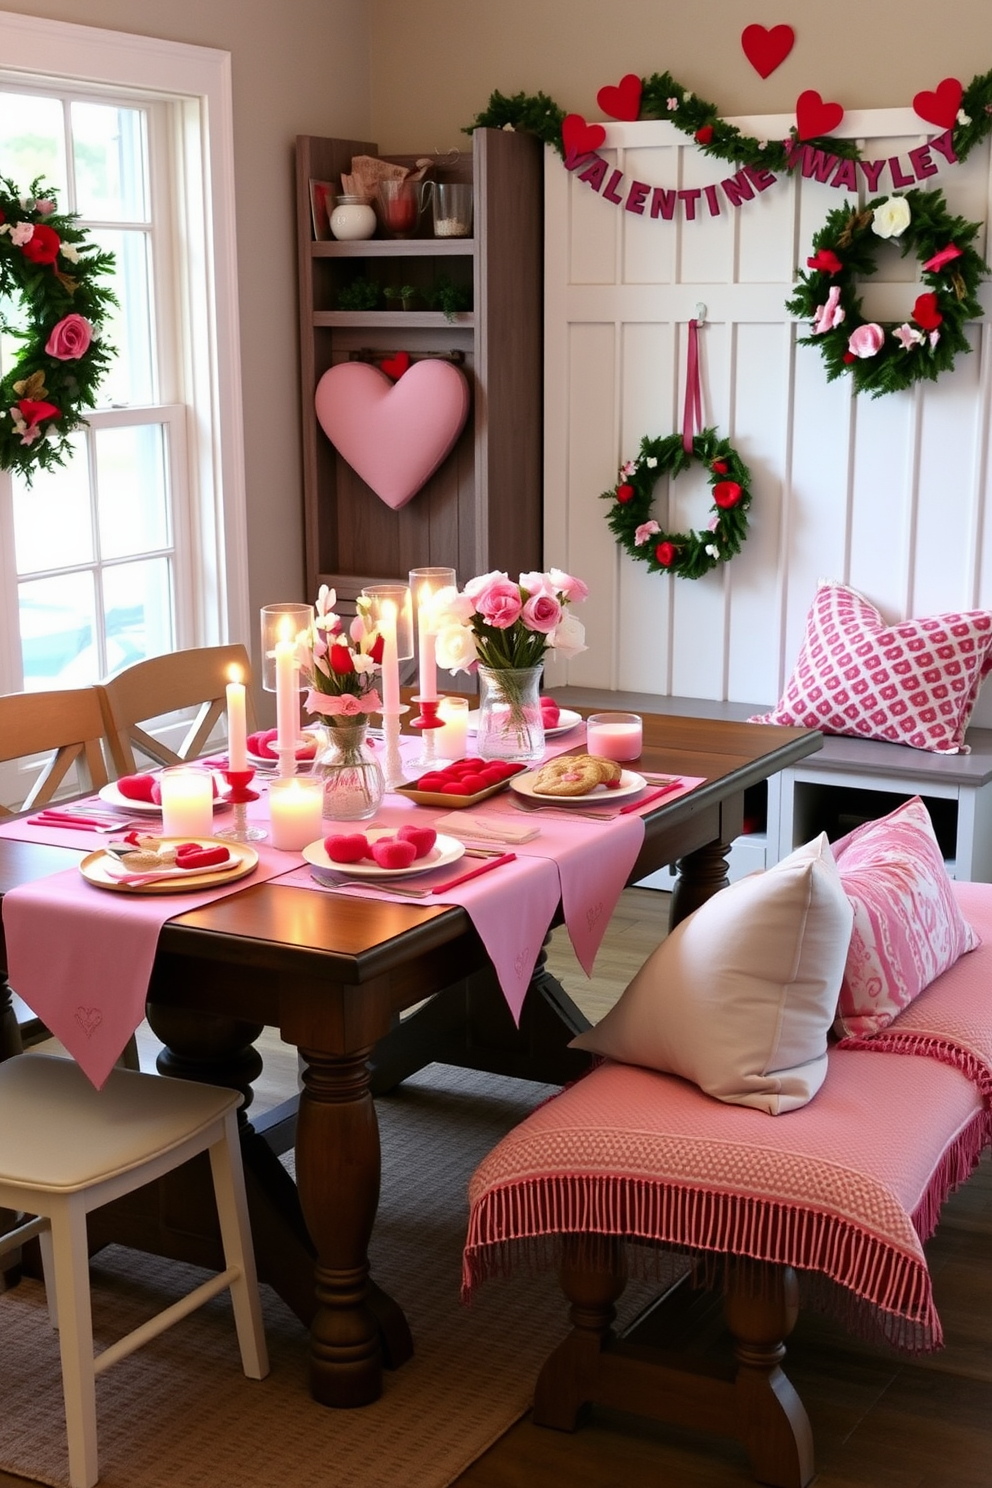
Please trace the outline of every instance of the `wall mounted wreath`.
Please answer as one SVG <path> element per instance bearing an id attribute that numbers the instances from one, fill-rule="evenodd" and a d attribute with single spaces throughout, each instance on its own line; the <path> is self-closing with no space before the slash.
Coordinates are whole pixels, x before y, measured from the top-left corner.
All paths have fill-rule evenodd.
<path id="1" fill-rule="evenodd" d="M 905 389 L 924 379 L 932 380 L 952 367 L 957 353 L 970 351 L 964 324 L 984 314 L 976 290 L 989 269 L 972 245 L 982 226 L 949 213 L 941 191 L 908 190 L 906 194 L 874 199 L 861 212 L 846 206 L 831 212 L 813 239 L 813 253 L 786 308 L 794 316 L 812 320 L 812 331 L 800 341 L 819 348 L 831 381 L 849 371 L 856 392 L 867 391 L 874 397 Z M 855 281 L 877 272 L 876 254 L 881 240 L 898 240 L 904 257 L 916 253 L 925 290 L 917 296 L 903 323 L 866 322 Z"/>
<path id="2" fill-rule="evenodd" d="M 96 390 L 114 354 L 102 339 L 103 320 L 117 298 L 101 280 L 113 272 L 114 258 L 88 241 L 74 214 L 59 214 L 54 196 L 37 178 L 25 195 L 6 177 L 0 177 L 0 329 L 18 344 L 13 363 L 0 381 L 0 468 L 19 471 L 30 482 L 35 470 L 64 464 L 71 451 L 68 436 L 84 421 L 79 410 L 94 407 Z"/>
<path id="3" fill-rule="evenodd" d="M 600 498 L 612 503 L 606 519 L 616 538 L 632 558 L 645 562 L 650 571 L 696 580 L 739 552 L 747 533 L 747 512 L 751 501 L 750 472 L 726 439 L 720 439 L 711 427 L 694 436 L 691 454 L 685 450 L 682 434 L 641 441 L 637 458 L 621 465 L 617 485 Z M 666 531 L 650 516 L 655 485 L 662 474 L 674 478 L 697 461 L 708 467 L 713 498 L 712 515 L 706 530 L 680 533 Z"/>

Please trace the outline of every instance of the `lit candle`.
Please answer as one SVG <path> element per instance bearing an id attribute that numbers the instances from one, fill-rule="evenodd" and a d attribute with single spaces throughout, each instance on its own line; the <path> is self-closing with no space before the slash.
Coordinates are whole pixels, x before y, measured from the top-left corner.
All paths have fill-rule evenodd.
<path id="1" fill-rule="evenodd" d="M 587 749 L 590 754 L 617 762 L 632 760 L 640 756 L 642 749 L 642 720 L 638 715 L 627 713 L 610 713 L 590 716 L 587 720 Z"/>
<path id="2" fill-rule="evenodd" d="M 304 776 L 273 780 L 269 783 L 268 798 L 271 829 L 270 840 L 274 848 L 286 851 L 299 851 L 322 837 L 323 780 L 317 777 Z"/>
<path id="3" fill-rule="evenodd" d="M 187 839 L 210 838 L 213 831 L 213 778 L 206 769 L 180 766 L 163 770 L 161 777 L 161 797 L 163 828 L 163 836 Z"/>
<path id="4" fill-rule="evenodd" d="M 400 707 L 400 690 L 396 625 L 398 612 L 396 602 L 390 599 L 382 599 L 378 624 L 383 640 L 382 669 L 382 698 L 384 715 L 398 714 Z"/>
<path id="5" fill-rule="evenodd" d="M 467 699 L 452 697 L 442 697 L 439 703 L 438 715 L 444 722 L 444 727 L 436 731 L 436 754 L 443 759 L 454 761 L 466 756 L 469 703 Z"/>
<path id="6" fill-rule="evenodd" d="M 430 584 L 426 582 L 419 589 L 418 600 L 419 687 L 419 696 L 422 701 L 435 701 L 437 697 L 436 670 L 436 632 L 432 627 L 432 606 L 433 592 Z"/>
<path id="7" fill-rule="evenodd" d="M 299 700 L 298 669 L 292 617 L 286 615 L 280 620 L 275 648 L 277 722 L 277 751 L 287 751 L 281 758 L 294 760 L 299 730 Z"/>
<path id="8" fill-rule="evenodd" d="M 228 731 L 228 768 L 232 771 L 243 771 L 247 769 L 246 691 L 240 667 L 232 666 L 228 674 L 230 679 L 226 687 L 227 725 Z"/>

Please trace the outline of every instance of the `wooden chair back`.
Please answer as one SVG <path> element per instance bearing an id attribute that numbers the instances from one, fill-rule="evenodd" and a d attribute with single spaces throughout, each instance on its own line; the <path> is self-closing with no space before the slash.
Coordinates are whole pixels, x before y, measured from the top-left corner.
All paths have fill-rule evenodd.
<path id="1" fill-rule="evenodd" d="M 159 765 L 172 765 L 196 758 L 205 751 L 209 736 L 227 708 L 225 691 L 232 665 L 241 669 L 242 681 L 250 680 L 250 661 L 246 648 L 238 643 L 180 651 L 131 663 L 98 685 L 111 767 L 117 777 L 138 772 L 149 760 Z M 177 751 L 149 733 L 147 725 L 162 716 L 194 707 L 198 710 Z M 248 730 L 255 728 L 250 696 L 247 701 Z"/>
<path id="2" fill-rule="evenodd" d="M 19 810 L 30 809 L 50 801 L 74 765 L 78 769 L 80 792 L 98 789 L 107 783 L 108 777 L 101 744 L 104 728 L 99 695 L 94 687 L 36 692 L 24 692 L 0 696 L 0 762 L 20 760 L 41 754 L 48 754 L 26 795 L 8 806 L 0 803 L 0 817 L 9 817 Z"/>

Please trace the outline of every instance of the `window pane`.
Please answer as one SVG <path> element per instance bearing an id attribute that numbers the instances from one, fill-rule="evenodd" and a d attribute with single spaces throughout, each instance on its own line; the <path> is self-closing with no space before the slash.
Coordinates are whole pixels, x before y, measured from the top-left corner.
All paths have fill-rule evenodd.
<path id="1" fill-rule="evenodd" d="M 165 557 L 114 566 L 104 570 L 104 599 L 107 645 L 107 673 L 139 659 L 172 651 L 175 643 L 172 623 L 171 564 Z"/>
<path id="2" fill-rule="evenodd" d="M 105 339 L 114 347 L 116 353 L 97 392 L 97 402 L 99 407 L 144 405 L 153 402 L 157 396 L 153 368 L 152 343 L 151 274 L 148 239 L 145 232 L 100 230 L 90 233 L 91 240 L 115 255 L 115 273 L 102 282 L 115 293 L 120 305 L 109 308 L 104 324 Z"/>
<path id="3" fill-rule="evenodd" d="M 154 424 L 95 431 L 100 549 L 104 560 L 163 548 L 170 542 L 162 425 Z"/>
<path id="4" fill-rule="evenodd" d="M 75 453 L 64 467 L 37 471 L 30 489 L 17 474 L 12 478 L 16 568 L 20 575 L 87 563 L 93 559 L 93 537 L 85 433 L 79 432 L 70 437 Z"/>
<path id="5" fill-rule="evenodd" d="M 73 685 L 86 685 L 98 679 L 99 665 L 95 642 L 95 605 L 92 573 L 82 573 L 21 583 L 18 587 L 24 690 L 31 691 Z"/>
<path id="6" fill-rule="evenodd" d="M 2 172 L 25 194 L 34 178 L 44 177 L 46 185 L 56 190 L 60 210 L 68 209 L 63 106 L 61 100 L 16 93 L 0 93 L 0 159 L 3 163 Z"/>
<path id="7" fill-rule="evenodd" d="M 146 165 L 144 114 L 142 110 L 92 103 L 74 102 L 71 106 L 71 117 L 76 183 L 77 209 L 83 218 L 134 222 L 147 220 Z"/>

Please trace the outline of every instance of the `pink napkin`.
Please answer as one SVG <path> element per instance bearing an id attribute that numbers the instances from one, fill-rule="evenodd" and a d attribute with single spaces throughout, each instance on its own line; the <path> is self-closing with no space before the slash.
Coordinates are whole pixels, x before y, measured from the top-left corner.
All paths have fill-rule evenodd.
<path id="1" fill-rule="evenodd" d="M 10 984 L 84 1069 L 91 1081 L 99 1088 L 141 1020 L 161 926 L 169 920 L 199 906 L 287 871 L 287 855 L 262 847 L 254 873 L 220 886 L 177 894 L 138 896 L 100 889 L 85 881 L 76 867 L 9 891 L 3 896 L 2 915 Z"/>

